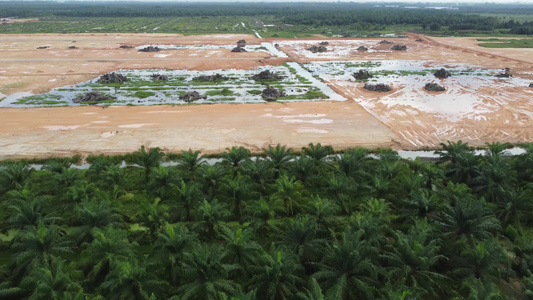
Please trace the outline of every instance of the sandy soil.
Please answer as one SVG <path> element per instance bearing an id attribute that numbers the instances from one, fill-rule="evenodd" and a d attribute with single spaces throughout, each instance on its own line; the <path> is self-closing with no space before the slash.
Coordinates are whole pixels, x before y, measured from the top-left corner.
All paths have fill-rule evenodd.
<path id="1" fill-rule="evenodd" d="M 167 151 L 178 152 L 185 149 L 199 149 L 206 153 L 222 152 L 227 147 L 242 145 L 254 151 L 259 151 L 267 145 L 279 143 L 299 149 L 311 142 L 334 145 L 339 149 L 356 146 L 373 147 L 379 146 L 390 147 L 397 146 L 397 136 L 355 102 L 334 103 L 326 102 L 314 102 L 312 103 L 225 104 L 185 106 L 109 107 L 104 109 L 100 107 L 75 107 L 24 109 L 0 109 L 2 125 L 0 132 L 0 159 L 12 158 L 71 155 L 77 153 L 84 155 L 92 153 L 122 153 L 135 151 L 143 144 L 150 147 L 159 147 Z"/>
<path id="2" fill-rule="evenodd" d="M 533 89 L 526 87 L 510 87 L 482 86 L 474 91 L 466 87 L 443 95 L 459 100 L 461 95 L 476 97 L 475 114 L 456 114 L 454 118 L 447 118 L 441 111 L 429 112 L 405 100 L 406 95 L 422 91 L 410 91 L 408 87 L 395 87 L 395 91 L 385 95 L 366 91 L 353 82 L 329 82 L 332 88 L 351 101 L 342 103 L 336 102 L 288 103 L 189 106 L 111 107 L 106 109 L 91 107 L 42 108 L 38 109 L 0 109 L 0 158 L 82 154 L 98 152 L 119 153 L 134 151 L 142 144 L 175 151 L 191 148 L 211 152 L 217 152 L 233 145 L 244 145 L 256 151 L 271 143 L 280 143 L 299 148 L 311 142 L 329 144 L 338 149 L 357 146 L 413 149 L 434 146 L 443 141 L 461 139 L 475 145 L 496 141 L 533 142 Z M 400 39 L 390 39 L 396 44 L 406 44 L 408 51 L 388 51 L 389 45 L 380 45 L 377 52 L 348 51 L 344 54 L 324 59 L 306 56 L 301 45 L 285 45 L 280 47 L 290 58 L 273 58 L 262 52 L 232 53 L 227 50 L 167 50 L 157 53 L 140 53 L 133 49 L 119 49 L 119 45 L 170 44 L 194 45 L 201 44 L 229 45 L 243 38 L 250 44 L 258 44 L 262 41 L 285 41 L 281 39 L 258 39 L 251 35 L 229 35 L 187 36 L 163 34 L 86 34 L 3 35 L 0 44 L 0 93 L 7 94 L 30 91 L 37 93 L 45 92 L 53 88 L 78 83 L 117 69 L 161 68 L 202 70 L 232 68 L 253 68 L 267 64 L 278 64 L 284 61 L 306 62 L 316 60 L 382 60 L 389 59 L 410 60 L 415 59 L 428 60 L 431 67 L 463 63 L 491 69 L 511 68 L 514 75 L 533 82 L 533 49 L 492 49 L 479 47 L 473 38 L 432 38 L 415 35 Z M 316 43 L 325 40 L 342 47 L 343 42 L 338 39 L 316 38 Z M 35 49 L 40 46 L 49 46 L 49 49 Z M 74 45 L 79 49 L 67 49 Z M 396 98 L 400 104 L 394 104 Z"/>

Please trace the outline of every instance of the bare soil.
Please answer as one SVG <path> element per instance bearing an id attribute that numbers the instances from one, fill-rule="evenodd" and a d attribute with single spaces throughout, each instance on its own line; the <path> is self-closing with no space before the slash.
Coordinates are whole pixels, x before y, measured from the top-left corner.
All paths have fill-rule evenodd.
<path id="1" fill-rule="evenodd" d="M 0 159 L 10 158 L 97 153 L 121 153 L 135 151 L 140 145 L 157 146 L 169 151 L 179 151 L 185 149 L 200 149 L 207 153 L 219 152 L 234 145 L 242 145 L 257 151 L 269 144 L 281 143 L 296 148 L 315 142 L 332 145 L 337 149 L 357 146 L 414 149 L 437 146 L 441 141 L 461 139 L 475 146 L 495 141 L 533 142 L 533 89 L 526 86 L 502 89 L 487 86 L 477 90 L 475 96 L 480 97 L 482 105 L 496 109 L 457 120 L 442 118 L 438 113 L 427 113 L 405 104 L 392 107 L 381 102 L 381 94 L 364 90 L 361 85 L 330 82 L 330 87 L 350 100 L 346 102 L 316 102 L 292 103 L 191 105 L 187 106 L 89 107 L 38 108 L 30 109 L 0 109 Z M 46 92 L 50 89 L 82 82 L 119 69 L 137 69 L 152 68 L 206 70 L 235 68 L 249 69 L 268 64 L 275 65 L 285 61 L 305 62 L 326 59 L 310 58 L 299 55 L 297 50 L 287 46 L 280 48 L 289 54 L 289 58 L 275 58 L 263 52 L 230 53 L 231 49 L 217 50 L 165 50 L 155 53 L 143 53 L 133 49 L 119 49 L 120 44 L 135 46 L 155 44 L 199 45 L 203 44 L 230 45 L 244 38 L 250 46 L 265 41 L 276 42 L 284 39 L 258 39 L 252 35 L 220 35 L 188 36 L 165 34 L 44 34 L 40 35 L 3 35 L 0 44 L 0 93 L 5 95 L 29 91 L 36 93 Z M 510 67 L 514 76 L 533 81 L 533 49 L 494 49 L 479 47 L 475 38 L 437 38 L 411 34 L 408 38 L 390 39 L 396 44 L 407 45 L 408 51 L 369 52 L 351 51 L 347 55 L 333 58 L 339 60 L 429 60 L 431 67 L 444 67 L 448 64 L 464 63 L 482 68 L 499 69 Z M 394 90 L 386 97 L 404 97 L 401 87 L 393 86 Z M 316 43 L 327 40 L 331 45 L 342 41 L 317 36 Z M 375 100 L 373 107 L 360 105 L 360 99 Z M 460 93 L 472 93 L 468 88 Z M 36 49 L 41 46 L 50 46 L 46 49 Z M 416 42 L 416 38 L 422 38 L 424 42 Z M 74 45 L 79 49 L 67 49 Z"/>

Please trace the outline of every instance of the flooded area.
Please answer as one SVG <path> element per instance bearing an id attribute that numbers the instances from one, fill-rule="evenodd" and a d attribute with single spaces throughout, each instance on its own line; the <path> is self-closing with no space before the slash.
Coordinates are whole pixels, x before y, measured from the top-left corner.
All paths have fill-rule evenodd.
<path id="1" fill-rule="evenodd" d="M 268 66 L 250 70 L 225 69 L 208 71 L 151 69 L 139 70 L 119 70 L 115 72 L 127 77 L 128 81 L 119 84 L 115 83 L 111 84 L 99 83 L 100 76 L 84 83 L 57 88 L 48 93 L 33 95 L 29 93 L 21 93 L 10 95 L 0 102 L 0 106 L 5 107 L 75 106 L 88 105 L 85 103 L 76 103 L 75 99 L 89 92 L 96 91 L 114 99 L 101 102 L 97 105 L 129 105 L 188 104 L 179 97 L 186 93 L 196 91 L 207 98 L 194 101 L 195 104 L 225 103 L 266 103 L 261 94 L 264 88 L 270 86 L 283 91 L 285 95 L 276 100 L 282 102 L 324 100 L 346 101 L 323 82 L 314 77 L 297 63 L 287 63 L 281 66 Z M 282 79 L 266 81 L 252 79 L 251 77 L 264 71 L 269 71 L 278 75 Z M 198 76 L 210 76 L 220 74 L 224 79 L 213 81 L 206 81 L 198 80 Z M 154 74 L 166 76 L 169 80 L 151 80 Z"/>

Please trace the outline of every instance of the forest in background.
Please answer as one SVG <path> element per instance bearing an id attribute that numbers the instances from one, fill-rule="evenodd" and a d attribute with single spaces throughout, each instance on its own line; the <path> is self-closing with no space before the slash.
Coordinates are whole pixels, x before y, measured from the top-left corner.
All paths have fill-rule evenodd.
<path id="1" fill-rule="evenodd" d="M 409 30 L 416 30 L 426 33 L 450 35 L 499 34 L 529 35 L 533 33 L 533 19 L 527 16 L 533 15 L 533 5 L 521 4 L 480 4 L 460 5 L 458 10 L 447 10 L 425 9 L 419 4 L 403 4 L 398 7 L 385 7 L 382 2 L 380 8 L 373 3 L 189 3 L 99 2 L 34 2 L 8 1 L 1 4 L 0 17 L 38 18 L 40 23 L 20 23 L 0 24 L 0 33 L 89 32 L 154 32 L 153 28 L 157 28 L 157 32 L 190 34 L 234 32 L 251 33 L 253 29 L 278 32 L 290 32 L 293 36 L 317 33 L 329 35 L 355 36 Z M 248 27 L 236 26 L 240 22 L 245 22 Z M 417 9 L 403 7 L 420 5 Z M 264 25 L 273 25 L 274 28 L 265 28 Z"/>
<path id="2" fill-rule="evenodd" d="M 49 159 L 40 170 L 34 170 L 24 161 L 3 162 L 0 171 L 0 299 L 378 299 L 531 299 L 533 293 L 533 144 L 524 144 L 525 154 L 512 156 L 505 150 L 511 145 L 496 143 L 488 144 L 484 155 L 476 155 L 468 145 L 460 141 L 445 143 L 437 161 L 400 159 L 394 150 L 380 149 L 375 153 L 357 147 L 335 155 L 330 145 L 310 144 L 297 153 L 286 146 L 270 146 L 255 157 L 245 148 L 233 147 L 222 154 L 219 161 L 208 163 L 199 151 L 184 151 L 179 154 L 165 154 L 157 148 L 145 149 L 123 156 L 89 156 L 90 167 L 85 170 L 72 168 L 70 160 Z M 168 159 L 177 163 L 171 166 L 161 165 Z"/>

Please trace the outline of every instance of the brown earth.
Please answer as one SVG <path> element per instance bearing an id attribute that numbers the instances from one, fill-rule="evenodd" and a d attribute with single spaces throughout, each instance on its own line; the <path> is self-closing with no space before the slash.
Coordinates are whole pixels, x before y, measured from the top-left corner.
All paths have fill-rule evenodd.
<path id="1" fill-rule="evenodd" d="M 444 119 L 439 113 L 425 113 L 409 105 L 385 105 L 381 95 L 363 90 L 357 83 L 331 82 L 329 86 L 353 102 L 319 102 L 189 106 L 111 107 L 104 109 L 96 107 L 76 107 L 21 109 L 0 108 L 0 159 L 6 158 L 97 153 L 121 153 L 135 151 L 140 145 L 157 146 L 172 152 L 190 148 L 210 152 L 217 152 L 234 145 L 243 145 L 253 150 L 258 150 L 271 143 L 281 143 L 296 148 L 315 142 L 332 145 L 337 149 L 358 146 L 414 149 L 435 146 L 447 140 L 464 140 L 475 146 L 496 141 L 533 142 L 533 101 L 529 100 L 533 89 L 525 87 L 499 89 L 488 86 L 476 90 L 476 96 L 480 97 L 479 108 L 488 107 L 491 111 L 455 120 Z M 222 35 L 188 36 L 164 34 L 45 34 L 41 35 L 3 35 L 0 44 L 0 93 L 5 95 L 28 91 L 39 93 L 55 88 L 88 80 L 102 74 L 120 69 L 165 68 L 206 70 L 210 69 L 249 68 L 289 61 L 305 62 L 315 60 L 297 55 L 295 50 L 288 47 L 281 48 L 291 56 L 287 59 L 273 58 L 264 53 L 232 53 L 228 50 L 165 50 L 154 53 L 143 53 L 133 49 L 119 49 L 120 45 L 178 44 L 187 45 L 207 44 L 232 45 L 242 38 L 249 44 L 257 44 L 263 41 L 277 42 L 284 39 L 258 39 L 251 35 Z M 390 39 L 395 44 L 407 44 L 408 51 L 380 52 L 353 52 L 337 60 L 428 60 L 427 67 L 444 67 L 448 64 L 464 63 L 482 68 L 499 69 L 510 67 L 514 75 L 529 80 L 533 80 L 533 49 L 493 49 L 479 47 L 473 38 L 433 38 L 411 34 L 408 38 Z M 392 97 L 405 97 L 405 88 L 393 84 Z M 374 101 L 375 106 L 361 106 L 361 99 Z M 317 37 L 316 41 L 343 42 L 336 39 Z M 459 94 L 468 94 L 473 92 L 465 88 Z M 46 49 L 35 49 L 40 46 L 50 46 Z M 67 49 L 74 45 L 79 49 Z M 420 37 L 425 41 L 415 42 Z"/>

